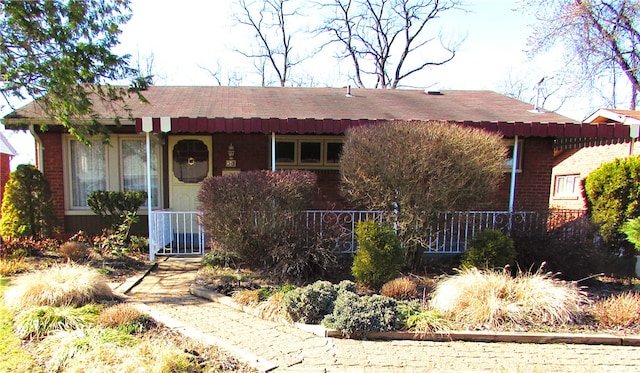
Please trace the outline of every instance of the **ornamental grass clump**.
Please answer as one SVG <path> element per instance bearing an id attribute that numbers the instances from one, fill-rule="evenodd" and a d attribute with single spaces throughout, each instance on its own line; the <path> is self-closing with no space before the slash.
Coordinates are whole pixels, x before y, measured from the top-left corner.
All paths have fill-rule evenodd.
<path id="1" fill-rule="evenodd" d="M 408 277 L 399 277 L 388 282 L 383 285 L 380 291 L 381 295 L 399 300 L 410 300 L 418 298 L 417 284 Z"/>
<path id="2" fill-rule="evenodd" d="M 503 324 L 513 323 L 520 326 L 559 325 L 575 323 L 584 316 L 583 306 L 589 303 L 587 296 L 573 283 L 558 280 L 548 273 L 520 273 L 515 278 L 505 271 L 479 270 L 475 268 L 467 268 L 437 284 L 429 304 L 430 308 L 441 313 L 450 320 L 466 324 L 496 327 Z"/>
<path id="3" fill-rule="evenodd" d="M 91 303 L 114 299 L 115 296 L 102 275 L 90 267 L 71 265 L 67 264 L 53 267 L 25 275 L 15 279 L 14 285 L 5 292 L 4 299 L 8 307 L 18 311 L 37 306 L 70 306 L 79 307 Z"/>
<path id="4" fill-rule="evenodd" d="M 132 305 L 128 303 L 120 303 L 113 306 L 103 309 L 98 318 L 97 323 L 102 326 L 121 330 L 129 334 L 137 333 L 141 333 L 148 329 L 151 324 L 150 317 L 140 311 Z"/>
<path id="5" fill-rule="evenodd" d="M 626 292 L 621 294 L 614 294 L 607 298 L 597 301 L 594 305 L 592 312 L 594 317 L 601 326 L 609 328 L 626 328 L 640 326 L 640 294 L 632 292 Z"/>
<path id="6" fill-rule="evenodd" d="M 74 330 L 79 329 L 94 323 L 98 317 L 99 313 L 99 307 L 92 305 L 87 305 L 83 307 L 77 308 L 67 306 L 63 307 L 41 306 L 27 309 L 18 313 L 14 321 L 15 327 L 15 334 L 23 339 L 31 339 L 40 340 L 54 330 Z"/>

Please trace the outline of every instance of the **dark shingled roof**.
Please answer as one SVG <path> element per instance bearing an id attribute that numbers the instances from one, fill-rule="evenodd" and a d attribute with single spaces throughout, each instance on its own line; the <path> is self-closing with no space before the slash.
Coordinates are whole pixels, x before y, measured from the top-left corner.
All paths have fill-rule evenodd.
<path id="1" fill-rule="evenodd" d="M 623 131 L 615 125 L 598 126 L 592 125 L 588 128 L 583 124 L 552 112 L 535 112 L 530 104 L 490 91 L 469 91 L 459 90 L 435 92 L 416 90 L 351 89 L 348 96 L 346 88 L 224 87 L 213 86 L 152 86 L 142 93 L 150 103 L 141 103 L 133 93 L 126 103 L 132 111 L 137 130 L 141 131 L 142 117 L 153 118 L 154 130 L 159 131 L 161 117 L 171 117 L 172 132 L 218 132 L 343 133 L 349 126 L 385 120 L 449 121 L 500 132 L 507 136 L 564 137 L 609 137 L 623 135 Z M 35 103 L 31 103 L 6 117 L 4 121 L 10 124 L 41 123 L 47 121 Z M 107 123 L 117 115 L 126 120 L 127 114 L 123 110 L 115 111 L 112 105 L 96 103 L 93 110 Z M 125 120 L 124 124 L 134 124 Z"/>

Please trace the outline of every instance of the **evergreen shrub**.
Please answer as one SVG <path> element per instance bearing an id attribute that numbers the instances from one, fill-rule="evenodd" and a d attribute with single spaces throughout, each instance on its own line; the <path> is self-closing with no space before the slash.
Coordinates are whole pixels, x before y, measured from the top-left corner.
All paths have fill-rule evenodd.
<path id="1" fill-rule="evenodd" d="M 11 174 L 5 186 L 5 191 L 2 203 L 2 217 L 0 221 L 0 235 L 5 238 L 10 237 L 24 237 L 43 238 L 48 237 L 54 232 L 55 224 L 55 215 L 49 182 L 39 170 L 32 165 L 23 164 L 18 166 Z"/>
<path id="2" fill-rule="evenodd" d="M 374 221 L 361 221 L 356 224 L 355 232 L 357 243 L 357 247 L 352 268 L 352 275 L 356 281 L 372 288 L 378 289 L 385 283 L 397 277 L 404 263 L 404 253 L 399 239 L 391 226 L 381 225 Z"/>
<path id="3" fill-rule="evenodd" d="M 87 200 L 88 205 L 94 213 L 100 217 L 112 230 L 116 230 L 121 225 L 126 223 L 126 219 L 132 215 L 136 215 L 138 210 L 147 200 L 147 194 L 145 191 L 133 190 L 127 191 L 94 191 L 90 193 Z"/>
<path id="4" fill-rule="evenodd" d="M 396 310 L 398 304 L 396 300 L 379 295 L 361 296 L 351 292 L 340 292 L 334 303 L 333 312 L 325 317 L 322 324 L 327 327 L 339 330 L 347 337 L 361 337 L 368 332 L 379 332 L 399 330 L 402 326 Z"/>
<path id="5" fill-rule="evenodd" d="M 317 281 L 304 287 L 296 288 L 286 292 L 283 299 L 284 309 L 293 321 L 309 324 L 317 324 L 321 322 L 324 317 L 333 311 L 334 303 L 339 294 L 345 292 L 353 293 L 355 290 L 355 285 L 353 282 L 344 280 L 337 284 L 333 284 L 327 281 Z"/>
<path id="6" fill-rule="evenodd" d="M 507 235 L 497 230 L 487 229 L 478 233 L 469 244 L 469 249 L 462 255 L 461 265 L 464 267 L 475 267 L 485 269 L 504 268 L 505 266 L 514 265 L 517 253 L 514 247 L 514 241 Z"/>
<path id="7" fill-rule="evenodd" d="M 597 225 L 602 238 L 613 251 L 617 252 L 621 249 L 630 248 L 625 236 L 620 229 L 625 222 L 640 216 L 640 156 L 631 156 L 604 164 L 587 176 L 584 181 L 584 190 L 590 217 L 593 223 Z"/>

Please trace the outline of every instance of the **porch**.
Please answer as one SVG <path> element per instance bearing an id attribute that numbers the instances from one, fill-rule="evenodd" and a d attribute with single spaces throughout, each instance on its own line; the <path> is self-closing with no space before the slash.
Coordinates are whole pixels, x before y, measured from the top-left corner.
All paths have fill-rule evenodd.
<path id="1" fill-rule="evenodd" d="M 466 251 L 468 244 L 477 233 L 485 229 L 500 230 L 504 232 L 528 232 L 536 229 L 559 230 L 562 236 L 582 236 L 582 227 L 579 223 L 569 225 L 565 223 L 579 221 L 586 213 L 582 210 L 555 210 L 547 212 L 470 211 L 444 212 L 438 214 L 436 224 L 429 229 L 425 254 L 459 254 Z M 210 240 L 205 233 L 197 212 L 180 212 L 168 210 L 151 211 L 149 231 L 150 260 L 154 260 L 156 256 L 203 256 Z M 354 253 L 356 249 L 355 227 L 357 222 L 365 220 L 373 220 L 392 223 L 394 219 L 393 213 L 380 211 L 324 210 L 308 210 L 305 215 L 305 223 L 312 232 L 335 232 L 337 227 L 340 234 L 335 239 L 335 252 L 345 254 Z"/>

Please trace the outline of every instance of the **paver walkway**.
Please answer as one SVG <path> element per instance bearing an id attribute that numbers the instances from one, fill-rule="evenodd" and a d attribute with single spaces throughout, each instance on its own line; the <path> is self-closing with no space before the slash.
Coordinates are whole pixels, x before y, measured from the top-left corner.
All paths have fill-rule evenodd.
<path id="1" fill-rule="evenodd" d="M 188 290 L 193 281 L 200 262 L 199 258 L 172 258 L 158 262 L 158 267 L 128 293 L 132 301 L 142 303 L 153 317 L 164 318 L 165 323 L 195 337 L 203 338 L 252 363 L 260 369 L 276 372 L 640 372 L 640 347 L 563 344 L 528 344 L 506 343 L 404 341 L 367 341 L 318 337 L 311 333 L 293 327 L 266 321 L 235 309 L 190 295 Z"/>

